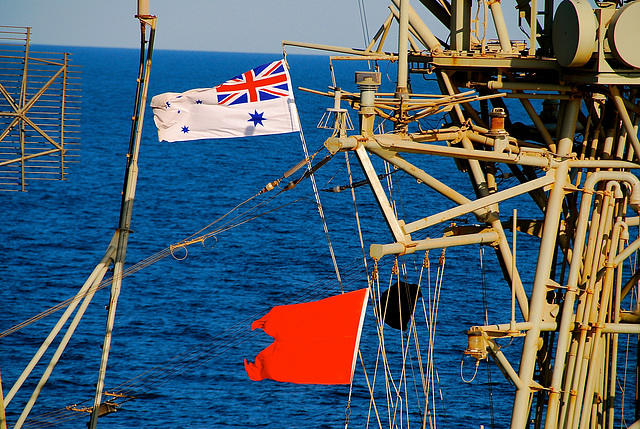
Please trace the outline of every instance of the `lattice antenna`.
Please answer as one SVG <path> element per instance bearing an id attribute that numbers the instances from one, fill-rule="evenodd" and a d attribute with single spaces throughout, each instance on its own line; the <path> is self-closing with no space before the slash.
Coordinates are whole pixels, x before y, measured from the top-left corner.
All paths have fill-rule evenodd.
<path id="1" fill-rule="evenodd" d="M 66 180 L 69 163 L 77 162 L 80 139 L 80 108 L 81 92 L 78 68 L 70 65 L 70 53 L 34 52 L 30 51 L 30 28 L 0 26 L 0 191 L 25 191 L 29 180 Z"/>

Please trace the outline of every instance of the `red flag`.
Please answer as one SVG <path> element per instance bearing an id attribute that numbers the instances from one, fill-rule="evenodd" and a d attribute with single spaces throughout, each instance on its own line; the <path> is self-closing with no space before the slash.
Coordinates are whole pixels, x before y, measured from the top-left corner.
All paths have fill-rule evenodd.
<path id="1" fill-rule="evenodd" d="M 312 302 L 274 307 L 266 315 L 252 323 L 252 329 L 261 328 L 265 333 L 274 338 L 274 342 L 258 354 L 254 363 L 245 362 L 245 368 L 251 380 L 271 379 L 276 381 L 309 384 L 350 384 L 354 371 L 357 351 L 368 298 L 368 288 L 355 291 Z"/>

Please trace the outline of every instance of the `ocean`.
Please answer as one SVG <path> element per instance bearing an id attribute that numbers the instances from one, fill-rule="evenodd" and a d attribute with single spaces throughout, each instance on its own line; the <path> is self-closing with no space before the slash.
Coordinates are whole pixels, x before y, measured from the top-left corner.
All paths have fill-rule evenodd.
<path id="1" fill-rule="evenodd" d="M 116 412 L 100 419 L 98 428 L 328 428 L 349 427 L 378 427 L 369 400 L 367 381 L 360 361 L 356 366 L 353 385 L 311 385 L 249 380 L 242 362 L 251 361 L 272 339 L 260 331 L 251 332 L 249 325 L 275 305 L 309 301 L 341 293 L 310 183 L 307 179 L 290 191 L 255 196 L 266 184 L 278 178 L 304 158 L 299 134 L 176 143 L 159 142 L 149 106 L 145 117 L 127 265 L 131 270 L 171 245 L 211 225 L 227 225 L 215 237 L 158 260 L 123 279 L 106 379 L 107 390 L 125 391 L 136 398 L 124 402 Z M 73 63 L 82 67 L 81 161 L 71 166 L 68 181 L 30 181 L 27 192 L 1 192 L 0 267 L 1 332 L 73 296 L 102 257 L 117 226 L 136 83 L 139 51 L 129 49 L 38 47 L 73 53 Z M 467 346 L 466 330 L 476 325 L 509 321 L 510 295 L 491 248 L 470 247 L 429 252 L 430 269 L 421 269 L 424 253 L 401 258 L 408 281 L 434 289 L 441 283 L 436 332 L 434 338 L 435 389 L 429 393 L 429 412 L 425 412 L 420 376 L 429 341 L 422 302 L 417 308 L 421 355 L 414 351 L 408 354 L 408 381 L 384 379 L 380 368 L 376 381 L 376 402 L 384 428 L 400 416 L 389 413 L 387 403 L 399 400 L 395 395 L 385 398 L 384 385 L 390 384 L 412 401 L 399 427 L 419 427 L 424 417 L 442 428 L 508 428 L 514 389 L 491 360 L 476 367 L 473 359 L 462 354 Z M 84 428 L 90 416 L 87 412 L 65 410 L 91 406 L 97 378 L 109 296 L 109 287 L 98 291 L 24 427 Z M 348 189 L 338 193 L 324 191 L 349 184 L 344 153 L 339 153 L 315 175 L 344 291 L 367 286 L 355 209 L 359 217 L 366 254 L 371 243 L 390 243 L 392 238 L 367 187 L 356 188 L 356 207 Z M 149 95 L 214 86 L 258 65 L 279 59 L 279 55 L 164 51 L 154 52 Z M 325 92 L 333 84 L 328 56 L 287 55 L 305 139 L 311 153 L 321 150 L 314 163 L 327 154 L 320 149 L 331 132 L 315 126 L 334 100 L 297 89 L 301 86 Z M 0 339 L 0 373 L 5 396 L 62 312 L 58 311 Z M 388 176 L 399 217 L 412 221 L 453 205 L 400 171 Z M 474 190 L 452 160 L 408 158 L 425 170 L 471 198 Z M 370 381 L 375 371 L 378 342 L 372 312 L 368 310 L 360 346 Z M 7 408 L 9 428 L 15 423 L 52 354 L 51 350 Z M 332 61 L 338 86 L 355 93 L 354 70 L 370 70 L 376 64 L 352 61 Z M 537 243 L 518 236 L 519 268 L 530 283 Z M 411 76 L 415 93 L 437 93 L 437 83 L 428 77 Z M 380 63 L 384 90 L 392 92 L 395 64 Z M 390 283 L 393 258 L 385 257 L 379 264 L 381 289 Z M 398 360 L 400 335 L 387 327 L 390 359 Z M 522 345 L 518 339 L 504 345 L 506 355 L 515 359 Z M 354 183 L 364 178 L 353 157 L 350 163 Z M 422 128 L 438 127 L 445 117 L 426 118 Z M 441 237 L 443 228 L 432 228 L 422 236 Z M 350 109 L 350 116 L 357 128 L 357 115 Z M 475 222 L 465 217 L 456 223 Z M 380 174 L 385 167 L 376 161 Z M 368 257 L 369 273 L 374 264 Z"/>

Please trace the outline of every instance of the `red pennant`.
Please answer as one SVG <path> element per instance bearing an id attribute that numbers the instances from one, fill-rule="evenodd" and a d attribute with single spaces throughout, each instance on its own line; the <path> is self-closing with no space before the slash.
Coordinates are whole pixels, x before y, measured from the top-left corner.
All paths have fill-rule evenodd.
<path id="1" fill-rule="evenodd" d="M 349 384 L 352 379 L 368 295 L 367 288 L 312 302 L 290 305 L 276 306 L 263 317 L 253 322 L 252 329 L 260 328 L 275 340 L 272 344 L 258 354 L 253 364 L 245 360 L 245 368 L 251 380 L 271 379 L 276 381 L 309 384 Z"/>

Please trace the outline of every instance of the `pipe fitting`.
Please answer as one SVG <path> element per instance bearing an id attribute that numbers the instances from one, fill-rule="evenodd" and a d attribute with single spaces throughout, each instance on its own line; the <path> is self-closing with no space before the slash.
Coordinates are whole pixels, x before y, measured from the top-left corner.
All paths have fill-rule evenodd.
<path id="1" fill-rule="evenodd" d="M 593 192 L 594 189 L 597 182 L 605 180 L 624 182 L 628 183 L 632 189 L 629 198 L 629 205 L 635 212 L 640 212 L 640 181 L 636 176 L 629 172 L 600 171 L 591 174 L 585 182 L 583 190 L 585 192 L 589 191 Z"/>

